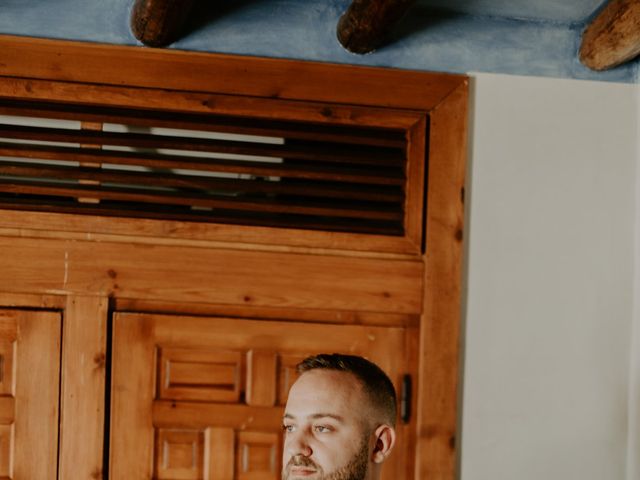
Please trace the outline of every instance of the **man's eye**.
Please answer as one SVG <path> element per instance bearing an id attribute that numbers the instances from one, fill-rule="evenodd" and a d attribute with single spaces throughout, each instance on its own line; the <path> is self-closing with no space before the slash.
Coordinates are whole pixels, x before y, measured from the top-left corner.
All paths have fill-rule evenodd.
<path id="1" fill-rule="evenodd" d="M 330 427 L 320 425 L 314 427 L 315 431 L 319 433 L 328 433 L 331 431 Z"/>
<path id="2" fill-rule="evenodd" d="M 293 425 L 283 425 L 282 428 L 285 433 L 289 433 L 295 430 Z"/>

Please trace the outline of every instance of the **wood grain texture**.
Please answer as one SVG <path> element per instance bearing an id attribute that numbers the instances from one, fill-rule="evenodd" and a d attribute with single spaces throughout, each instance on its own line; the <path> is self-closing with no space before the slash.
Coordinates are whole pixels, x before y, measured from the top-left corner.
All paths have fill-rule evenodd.
<path id="1" fill-rule="evenodd" d="M 85 479 L 90 480 L 102 478 L 105 416 L 106 346 L 108 299 L 101 297 L 83 297 L 69 296 L 65 307 L 62 348 L 61 416 L 60 430 L 59 480 Z"/>
<path id="2" fill-rule="evenodd" d="M 115 243 L 0 237 L 0 249 L 4 253 L 0 261 L 0 266 L 5 274 L 0 280 L 0 291 L 21 291 L 109 296 L 119 298 L 279 307 L 403 313 L 420 313 L 422 304 L 422 264 L 417 261 L 375 259 L 201 248 L 119 244 Z M 306 279 L 304 285 L 299 284 L 302 277 Z"/>
<path id="3" fill-rule="evenodd" d="M 467 149 L 467 85 L 462 85 L 431 114 L 431 129 L 429 178 L 427 207 L 424 298 L 424 308 L 421 329 L 418 394 L 418 432 L 416 480 L 453 480 L 456 475 L 458 391 L 460 325 L 461 321 L 463 233 L 465 172 Z"/>
<path id="4" fill-rule="evenodd" d="M 346 12 L 340 18 L 337 28 L 337 36 L 342 46 L 353 53 L 362 54 L 371 52 L 383 44 L 386 40 L 393 28 L 401 19 L 416 0 L 353 0 Z"/>
<path id="5" fill-rule="evenodd" d="M 132 32 L 136 38 L 146 45 L 156 47 L 165 46 L 178 39 L 191 10 L 195 0 L 136 0 L 133 6 L 130 23 Z"/>
<path id="6" fill-rule="evenodd" d="M 606 6 L 587 27 L 583 34 L 579 55 L 581 63 L 594 70 L 605 70 L 629 61 L 640 54 L 640 3 L 636 0 L 611 0 Z"/>
<path id="7" fill-rule="evenodd" d="M 60 357 L 60 342 L 61 316 L 58 312 L 34 311 L 14 311 L 18 326 L 15 375 L 16 375 L 13 465 L 13 479 L 54 479 L 57 475 L 59 400 L 60 366 L 58 361 Z"/>
<path id="8" fill-rule="evenodd" d="M 275 352 L 254 350 L 250 350 L 247 355 L 246 403 L 251 406 L 259 406 L 270 407 L 276 405 L 277 381 L 277 356 Z"/>
<path id="9" fill-rule="evenodd" d="M 204 480 L 234 480 L 235 464 L 235 433 L 233 429 L 229 428 L 222 428 L 213 427 L 205 429 L 205 446 L 204 469 Z"/>
<path id="10" fill-rule="evenodd" d="M 414 244 L 403 237 L 369 234 L 358 234 L 342 232 L 327 232 L 296 229 L 200 223 L 174 220 L 142 219 L 69 214 L 6 210 L 0 208 L 0 228 L 12 229 L 12 233 L 36 237 L 80 239 L 90 238 L 99 241 L 110 241 L 139 244 L 187 245 L 214 248 L 238 248 L 298 253 L 314 253 L 363 257 L 405 259 L 409 256 L 417 259 L 419 251 Z"/>
<path id="11" fill-rule="evenodd" d="M 119 315 L 115 315 L 113 330 L 113 347 L 111 397 L 111 426 L 109 470 L 110 477 L 115 479 L 148 480 L 153 476 L 154 434 L 152 416 L 150 408 L 154 394 L 155 347 L 146 324 L 142 322 L 128 321 L 121 321 Z M 132 403 L 130 398 L 135 398 L 136 402 Z"/>
<path id="12" fill-rule="evenodd" d="M 379 68 L 191 52 L 172 50 L 152 50 L 143 48 L 5 36 L 0 36 L 0 76 L 25 77 L 109 85 L 121 85 L 224 94 L 253 96 L 274 99 L 314 101 L 353 105 L 431 110 L 464 80 L 465 76 Z M 402 89 L 388 87 L 402 83 Z"/>
<path id="13" fill-rule="evenodd" d="M 176 428 L 196 428 L 203 429 L 215 425 L 219 427 L 240 430 L 248 428 L 258 430 L 271 430 L 276 431 L 281 428 L 283 411 L 282 407 L 267 408 L 263 407 L 251 407 L 244 405 L 220 404 L 214 408 L 206 403 L 166 401 L 155 401 L 152 405 L 153 424 L 157 427 Z M 146 404 L 147 409 L 151 404 Z"/>
<path id="14" fill-rule="evenodd" d="M 27 307 L 54 310 L 63 310 L 66 304 L 66 298 L 62 296 L 50 295 L 28 294 L 0 292 L 0 306 L 5 307 Z"/>
<path id="15" fill-rule="evenodd" d="M 172 314 L 186 314 L 253 319 L 292 320 L 300 322 L 335 324 L 346 324 L 380 326 L 417 327 L 420 323 L 420 315 L 386 313 L 337 311 L 322 309 L 309 310 L 302 308 L 280 308 L 207 304 L 199 303 L 175 303 L 159 301 L 146 301 L 131 299 L 114 299 L 114 309 L 121 311 L 133 311 L 144 313 L 164 312 Z"/>
<path id="16" fill-rule="evenodd" d="M 154 111 L 176 111 L 203 114 L 232 115 L 238 118 L 259 119 L 271 121 L 309 121 L 319 125 L 382 127 L 404 130 L 412 126 L 423 115 L 418 111 L 370 106 L 328 104 L 320 102 L 219 94 L 212 91 L 203 93 L 110 85 L 102 85 L 24 78 L 0 77 L 0 96 L 21 100 L 34 100 L 60 102 L 77 106 L 92 103 L 105 106 L 139 108 Z M 72 115 L 58 113 L 68 107 L 54 109 L 61 118 L 88 121 L 97 121 L 104 118 L 104 113 L 99 115 L 81 107 Z M 112 113 L 108 120 L 112 123 L 128 123 L 141 124 L 139 119 L 125 118 L 120 114 Z M 0 111 L 6 115 L 18 114 L 17 108 L 6 102 L 0 102 Z M 184 128 L 183 124 L 167 117 L 159 125 L 170 128 Z M 51 107 L 45 110 L 33 107 L 31 115 L 45 117 L 51 116 Z M 206 124 L 213 125 L 218 132 L 225 124 L 209 120 L 200 127 L 206 131 Z M 263 130 L 250 129 L 243 132 L 249 134 L 264 134 Z M 157 124 L 160 120 L 156 118 L 153 122 Z"/>
<path id="17" fill-rule="evenodd" d="M 425 199 L 426 195 L 425 190 L 428 167 L 425 162 L 428 134 L 428 118 L 425 116 L 407 131 L 407 154 L 405 198 L 405 235 L 407 239 L 414 247 L 416 251 L 421 252 L 423 248 L 422 244 L 424 233 Z"/>
<path id="18" fill-rule="evenodd" d="M 276 345 L 284 352 L 319 352 L 326 348 L 326 339 L 331 337 L 331 348 L 339 352 L 352 352 L 364 354 L 376 359 L 385 371 L 399 372 L 404 365 L 404 352 L 399 353 L 404 342 L 404 328 L 395 328 L 349 325 L 336 326 L 293 322 L 264 321 L 244 319 L 216 318 L 146 314 L 123 313 L 118 316 L 124 321 L 145 323 L 153 334 L 153 338 L 158 344 L 165 345 L 175 344 L 201 348 L 217 347 L 232 350 L 244 350 L 273 351 Z"/>

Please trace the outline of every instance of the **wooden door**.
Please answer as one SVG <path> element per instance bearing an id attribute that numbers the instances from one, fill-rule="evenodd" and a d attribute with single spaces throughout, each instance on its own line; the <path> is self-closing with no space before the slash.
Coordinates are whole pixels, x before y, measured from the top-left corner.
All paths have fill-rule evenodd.
<path id="1" fill-rule="evenodd" d="M 59 406 L 61 314 L 57 312 L 2 309 L 0 313 L 0 478 L 16 480 L 53 479 L 57 477 L 58 428 Z"/>
<path id="2" fill-rule="evenodd" d="M 181 480 L 279 480 L 281 467 L 281 419 L 289 387 L 296 378 L 295 365 L 309 354 L 328 352 L 361 354 L 379 364 L 390 376 L 399 391 L 415 335 L 407 335 L 404 328 L 316 324 L 289 322 L 134 314 L 116 314 L 114 319 L 110 467 L 111 478 Z M 410 429 L 401 426 L 398 446 L 385 468 L 385 479 L 410 478 L 413 466 Z"/>

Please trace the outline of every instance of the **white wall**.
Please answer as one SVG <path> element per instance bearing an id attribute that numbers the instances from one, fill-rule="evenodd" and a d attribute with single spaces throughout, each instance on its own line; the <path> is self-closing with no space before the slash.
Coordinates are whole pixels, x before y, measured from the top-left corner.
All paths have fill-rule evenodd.
<path id="1" fill-rule="evenodd" d="M 629 387 L 634 285 L 634 237 L 638 115 L 635 85 L 478 74 L 473 76 L 467 268 L 466 328 L 462 423 L 461 476 L 462 480 L 613 480 L 626 478 L 629 424 Z"/>
<path id="2" fill-rule="evenodd" d="M 634 321 L 632 339 L 633 344 L 630 374 L 630 394 L 629 398 L 630 412 L 630 423 L 628 453 L 628 465 L 627 480 L 640 480 L 640 120 L 637 133 L 638 159 L 636 171 L 636 219 L 635 242 L 635 275 L 634 290 L 635 294 L 634 311 Z M 636 103 L 638 111 L 638 116 L 640 119 L 640 86 Z"/>

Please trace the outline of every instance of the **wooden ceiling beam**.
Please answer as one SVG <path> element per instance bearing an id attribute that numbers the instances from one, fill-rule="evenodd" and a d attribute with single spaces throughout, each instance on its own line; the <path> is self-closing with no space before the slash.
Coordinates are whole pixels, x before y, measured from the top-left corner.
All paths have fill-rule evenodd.
<path id="1" fill-rule="evenodd" d="M 338 23 L 337 32 L 338 39 L 344 48 L 354 53 L 362 54 L 371 52 L 382 44 L 391 30 L 400 20 L 416 0 L 353 0 L 350 6 L 340 19 Z"/>
<path id="2" fill-rule="evenodd" d="M 614 67 L 632 59 L 640 54 L 640 2 L 636 0 L 612 0 L 607 5 L 596 17 L 583 33 L 582 42 L 579 54 L 581 63 L 594 70 L 604 70 Z"/>
<path id="3" fill-rule="evenodd" d="M 136 0 L 132 10 L 130 24 L 133 35 L 141 42 L 147 46 L 158 47 L 166 46 L 178 39 L 185 24 L 195 0 Z"/>

